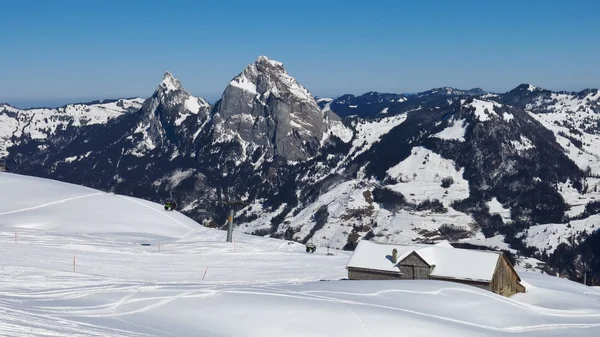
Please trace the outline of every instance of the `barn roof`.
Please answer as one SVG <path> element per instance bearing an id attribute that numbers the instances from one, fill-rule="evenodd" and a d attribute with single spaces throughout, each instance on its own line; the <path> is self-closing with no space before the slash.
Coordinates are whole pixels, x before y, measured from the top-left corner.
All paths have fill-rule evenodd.
<path id="1" fill-rule="evenodd" d="M 381 244 L 361 239 L 346 267 L 392 272 L 399 272 L 398 264 L 405 258 L 413 252 L 417 254 L 432 267 L 431 276 L 442 278 L 488 282 L 492 280 L 501 253 L 497 252 L 454 248 L 446 242 L 433 245 L 412 245 L 390 244 Z M 391 257 L 394 247 L 398 252 L 398 263 L 394 264 Z"/>

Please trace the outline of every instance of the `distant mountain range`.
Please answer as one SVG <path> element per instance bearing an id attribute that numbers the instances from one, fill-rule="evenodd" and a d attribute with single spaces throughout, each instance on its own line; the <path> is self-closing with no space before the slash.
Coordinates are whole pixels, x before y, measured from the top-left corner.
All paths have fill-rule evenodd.
<path id="1" fill-rule="evenodd" d="M 166 73 L 151 97 L 75 104 L 53 109 L 20 110 L 5 104 L 0 106 L 0 156 L 6 156 L 10 171 L 57 179 L 157 201 L 175 198 L 181 211 L 208 226 L 224 226 L 229 205 L 237 205 L 235 221 L 244 232 L 352 250 L 360 239 L 388 242 L 425 242 L 447 239 L 460 246 L 503 249 L 510 254 L 533 257 L 548 264 L 537 267 L 568 274 L 572 279 L 582 279 L 584 269 L 594 270 L 592 277 L 600 278 L 600 244 L 595 227 L 600 219 L 600 146 L 600 92 L 594 88 L 575 93 L 548 91 L 525 83 L 506 93 L 488 93 L 481 89 L 462 90 L 444 87 L 413 94 L 370 93 L 319 99 L 287 73 L 282 63 L 261 56 L 232 79 L 215 105 L 190 94 L 172 74 Z"/>

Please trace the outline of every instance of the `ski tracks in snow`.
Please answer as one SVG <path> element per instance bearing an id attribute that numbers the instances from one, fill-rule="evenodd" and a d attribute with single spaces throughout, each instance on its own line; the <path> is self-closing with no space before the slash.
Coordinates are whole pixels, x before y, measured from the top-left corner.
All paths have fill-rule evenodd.
<path id="1" fill-rule="evenodd" d="M 63 199 L 36 206 L 32 207 L 15 210 L 0 213 L 0 216 L 5 215 L 22 212 L 33 210 L 50 206 L 74 200 L 91 197 L 105 194 L 107 193 L 101 192 L 97 192 L 99 193 L 94 193 L 75 197 Z"/>
<path id="2" fill-rule="evenodd" d="M 311 294 L 317 292 L 327 294 L 331 294 L 357 296 L 365 296 L 365 294 L 322 291 L 297 291 L 268 287 L 262 287 L 265 289 L 275 290 L 276 292 L 269 293 L 265 292 L 242 290 L 223 290 L 222 293 L 236 293 L 261 296 L 267 296 L 286 297 L 300 299 L 309 299 L 330 302 L 338 304 L 342 306 L 352 313 L 356 319 L 360 321 L 366 332 L 370 335 L 363 320 L 358 317 L 347 305 L 354 305 L 392 310 L 425 317 L 473 327 L 492 331 L 503 332 L 526 332 L 565 329 L 575 328 L 579 329 L 596 328 L 600 328 L 600 323 L 566 323 L 544 324 L 521 326 L 500 327 L 471 322 L 459 319 L 403 308 L 354 300 Z M 435 292 L 430 292 L 408 291 L 400 290 L 400 292 L 425 293 L 434 293 L 441 292 L 445 290 L 462 290 L 486 296 L 491 296 L 477 291 L 472 291 L 465 289 L 443 288 Z M 542 311 L 544 310 L 532 310 L 536 313 L 542 315 L 570 317 L 598 317 L 599 315 L 565 315 L 549 314 Z M 524 305 L 522 309 L 529 309 L 536 306 L 530 305 Z M 513 303 L 508 299 L 505 301 L 518 306 L 522 303 Z M 384 292 L 393 292 L 397 290 L 392 289 Z M 373 296 L 378 295 L 367 294 Z"/>
<path id="3" fill-rule="evenodd" d="M 158 213 L 163 216 L 168 218 L 179 225 L 189 230 L 189 231 L 193 231 L 193 229 L 180 222 L 174 218 L 162 212 L 143 203 L 133 199 L 123 196 L 117 196 L 125 200 L 135 203 L 151 210 Z"/>

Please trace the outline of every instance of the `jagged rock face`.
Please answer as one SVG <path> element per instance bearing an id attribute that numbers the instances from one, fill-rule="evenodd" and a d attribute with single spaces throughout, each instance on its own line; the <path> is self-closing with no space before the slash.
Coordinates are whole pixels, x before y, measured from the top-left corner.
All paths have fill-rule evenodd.
<path id="1" fill-rule="evenodd" d="M 293 78 L 286 73 L 283 64 L 261 56 L 230 82 L 216 108 L 214 142 L 218 143 L 236 139 L 243 142 L 248 155 L 258 148 L 269 158 L 279 156 L 291 161 L 301 161 L 314 156 L 318 153 L 323 136 L 327 129 L 326 120 L 314 97 Z"/>
<path id="2" fill-rule="evenodd" d="M 140 151 L 151 150 L 157 146 L 161 147 L 172 146 L 172 151 L 176 150 L 181 153 L 191 150 L 191 140 L 196 132 L 200 132 L 202 127 L 209 118 L 211 107 L 205 100 L 193 96 L 184 90 L 180 82 L 167 72 L 152 96 L 146 100 L 141 108 L 143 116 L 132 135 L 132 142 L 138 145 L 134 148 Z"/>

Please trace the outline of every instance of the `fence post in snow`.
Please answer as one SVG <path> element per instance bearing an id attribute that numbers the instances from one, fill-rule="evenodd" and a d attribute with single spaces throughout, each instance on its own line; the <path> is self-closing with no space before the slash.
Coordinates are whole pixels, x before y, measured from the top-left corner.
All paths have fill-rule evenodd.
<path id="1" fill-rule="evenodd" d="M 202 278 L 203 281 L 205 277 L 208 270 L 208 267 L 206 267 L 205 272 Z"/>

